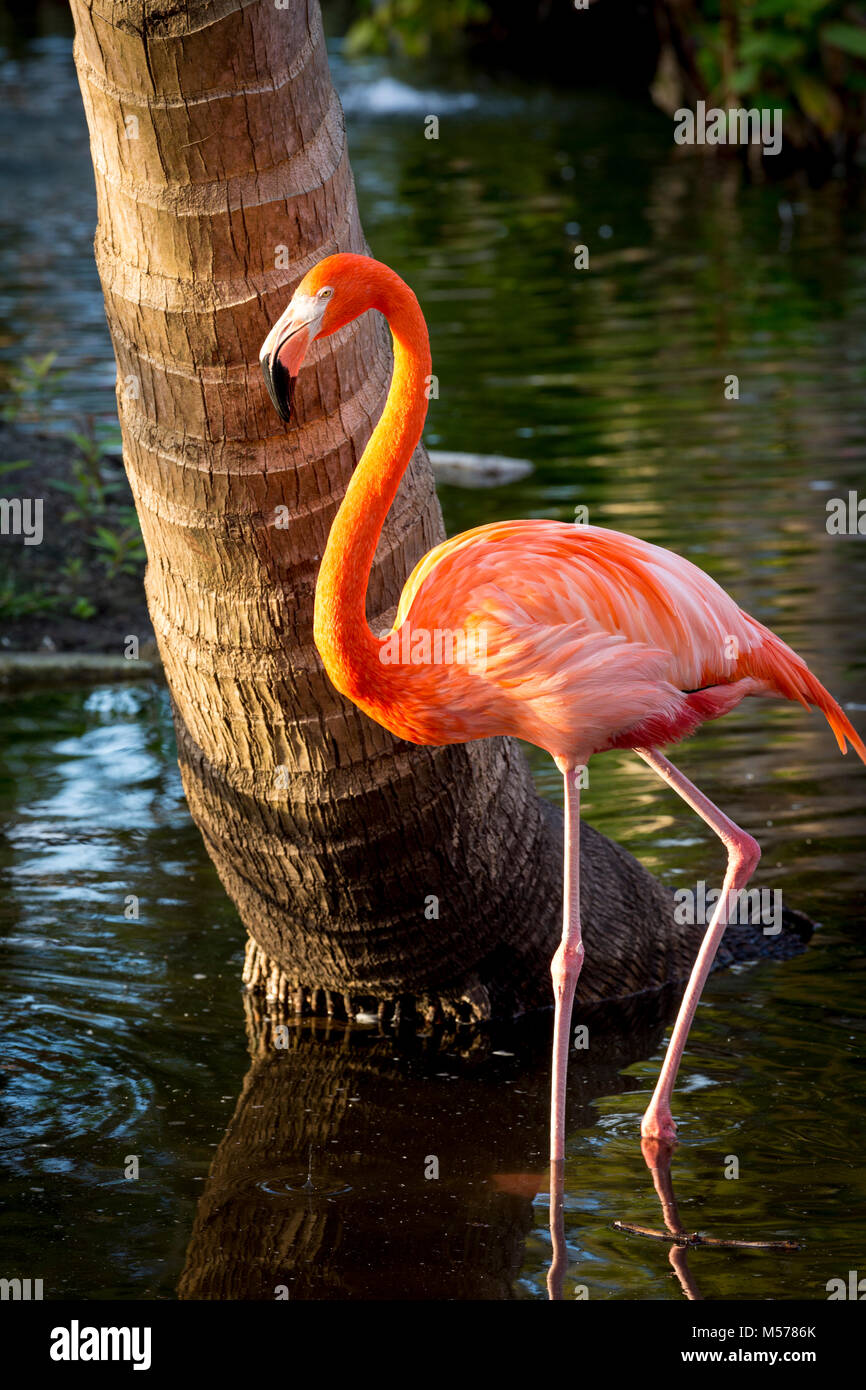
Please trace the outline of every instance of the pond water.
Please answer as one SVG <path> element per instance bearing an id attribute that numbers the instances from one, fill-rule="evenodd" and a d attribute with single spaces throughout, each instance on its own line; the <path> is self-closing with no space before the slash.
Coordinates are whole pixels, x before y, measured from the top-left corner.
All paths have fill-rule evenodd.
<path id="1" fill-rule="evenodd" d="M 281 1283 L 292 1298 L 543 1298 L 550 1254 L 545 1157 L 549 1020 L 498 1034 L 395 1041 L 371 1027 L 303 1026 L 280 1058 L 258 1054 L 258 1027 L 238 989 L 244 935 L 184 808 L 165 690 L 148 686 L 24 693 L 0 700 L 0 916 L 5 1000 L 2 1054 L 2 1275 L 43 1278 L 46 1297 L 271 1297 Z M 866 236 L 862 194 L 841 186 L 738 187 L 734 171 L 677 157 L 666 120 L 623 99 L 462 81 L 437 89 L 372 63 L 347 65 L 334 50 L 334 75 L 345 102 L 364 227 L 373 250 L 414 284 L 428 317 L 440 390 L 426 430 L 430 446 L 531 459 L 534 473 L 499 490 L 440 488 L 449 534 L 486 520 L 525 515 L 570 519 L 584 505 L 592 522 L 628 530 L 689 555 L 804 655 L 862 730 L 866 727 L 863 639 L 866 551 L 861 537 L 827 535 L 826 501 L 863 487 L 866 443 Z M 690 1041 L 675 1110 L 682 1130 L 673 1175 L 683 1225 L 718 1237 L 801 1242 L 797 1253 L 702 1248 L 687 1257 L 693 1281 L 705 1299 L 824 1299 L 826 1281 L 856 1269 L 864 1254 L 864 831 L 864 767 L 839 755 L 828 728 L 799 708 L 752 702 L 679 749 L 681 767 L 763 845 L 758 880 L 820 923 L 810 947 L 794 961 L 740 966 L 712 977 Z M 68 372 L 44 424 L 62 430 L 81 412 L 112 417 L 113 363 L 91 251 L 94 209 L 86 136 L 67 38 L 30 42 L 5 60 L 0 127 L 0 379 L 22 355 L 57 351 Z M 666 1246 L 614 1230 L 616 1219 L 659 1229 L 661 1212 L 636 1137 L 663 1048 L 662 1022 L 652 1016 L 615 1018 L 570 1087 L 566 1183 L 567 1297 L 682 1299 Z M 632 755 L 597 759 L 583 800 L 587 817 L 673 886 L 720 880 L 720 848 Z M 553 765 L 532 753 L 541 790 L 561 796 Z M 440 114 L 439 141 L 423 139 L 424 115 Z M 572 268 L 577 244 L 590 247 L 590 271 Z M 739 401 L 724 400 L 727 375 L 739 376 Z M 137 1182 L 123 1177 L 131 1155 L 141 1163 Z"/>

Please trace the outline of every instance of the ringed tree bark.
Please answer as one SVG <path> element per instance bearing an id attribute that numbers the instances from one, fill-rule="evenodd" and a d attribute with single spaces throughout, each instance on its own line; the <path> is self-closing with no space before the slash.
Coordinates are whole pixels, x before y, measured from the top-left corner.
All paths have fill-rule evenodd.
<path id="1" fill-rule="evenodd" d="M 431 750 L 400 743 L 336 694 L 322 669 L 310 635 L 317 568 L 338 503 L 385 399 L 391 352 L 384 323 L 370 314 L 314 349 L 296 391 L 297 427 L 287 433 L 270 406 L 258 366 L 259 345 L 307 268 L 334 250 L 365 251 L 340 106 L 331 83 L 317 2 L 300 0 L 283 9 L 264 0 L 73 0 L 76 62 L 89 126 L 98 202 L 96 253 L 116 357 L 125 461 L 147 549 L 147 597 L 172 698 L 184 790 L 211 857 L 251 936 L 244 978 L 290 1005 L 341 1012 L 360 998 L 385 1001 L 408 995 L 483 1017 L 549 1002 L 549 961 L 560 931 L 561 816 L 537 797 L 520 748 L 505 739 Z M 670 895 L 625 852 L 584 826 L 582 853 L 587 956 L 579 997 L 604 998 L 660 985 L 687 972 L 701 930 L 674 925 Z M 445 535 L 428 462 L 420 448 L 388 518 L 371 579 L 368 618 L 378 629 L 417 559 Z"/>

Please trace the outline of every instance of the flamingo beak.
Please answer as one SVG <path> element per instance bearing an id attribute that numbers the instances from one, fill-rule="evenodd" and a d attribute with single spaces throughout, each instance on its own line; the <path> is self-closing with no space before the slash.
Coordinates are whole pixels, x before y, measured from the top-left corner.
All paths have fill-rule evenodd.
<path id="1" fill-rule="evenodd" d="M 309 303 L 297 304 L 294 299 L 286 311 L 271 330 L 261 348 L 259 358 L 268 393 L 275 409 L 283 421 L 290 423 L 295 383 L 309 346 L 318 328 L 318 319 L 322 316 L 311 311 Z"/>

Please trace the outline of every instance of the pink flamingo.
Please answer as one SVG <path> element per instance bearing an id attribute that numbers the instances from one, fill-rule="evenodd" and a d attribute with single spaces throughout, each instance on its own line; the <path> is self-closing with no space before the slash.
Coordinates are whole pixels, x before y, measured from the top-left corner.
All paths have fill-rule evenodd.
<path id="1" fill-rule="evenodd" d="M 314 638 L 326 670 L 337 689 L 392 733 L 413 743 L 437 745 L 510 734 L 547 750 L 563 775 L 565 790 L 564 916 L 562 938 L 551 964 L 555 1006 L 550 1141 L 552 1163 L 564 1160 L 566 1078 L 571 1010 L 583 956 L 579 904 L 579 770 L 595 752 L 630 747 L 719 835 L 729 855 L 724 886 L 693 967 L 657 1083 L 640 1128 L 644 1138 L 672 1146 L 676 1132 L 670 1100 L 690 1026 L 727 920 L 728 902 L 746 885 L 761 855 L 757 842 L 736 825 L 658 751 L 755 695 L 779 696 L 817 707 L 826 717 L 844 753 L 847 739 L 866 763 L 866 748 L 843 711 L 796 654 L 768 629 L 742 611 L 710 577 L 678 555 L 614 530 L 542 520 L 521 520 L 484 525 L 440 544 L 419 562 L 404 587 L 392 632 L 376 637 L 366 621 L 366 589 L 381 527 L 424 428 L 431 361 L 426 322 L 413 292 L 390 268 L 365 256 L 337 253 L 309 270 L 262 346 L 260 358 L 271 400 L 288 423 L 295 381 L 309 346 L 373 308 L 387 317 L 393 338 L 394 368 L 388 399 L 333 521 L 315 595 Z"/>

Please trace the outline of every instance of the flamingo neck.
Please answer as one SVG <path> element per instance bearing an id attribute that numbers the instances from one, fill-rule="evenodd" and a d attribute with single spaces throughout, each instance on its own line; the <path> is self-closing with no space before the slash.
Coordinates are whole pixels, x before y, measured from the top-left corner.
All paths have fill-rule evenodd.
<path id="1" fill-rule="evenodd" d="M 414 293 L 392 272 L 384 267 L 366 308 L 376 308 L 387 318 L 393 339 L 394 367 L 386 404 L 353 475 L 330 532 L 317 583 L 314 616 L 314 639 L 333 685 L 357 703 L 385 688 L 389 668 L 380 662 L 380 643 L 370 630 L 366 616 L 366 596 L 372 564 L 384 521 L 421 435 L 427 411 L 426 385 L 432 367 L 426 323 Z"/>

